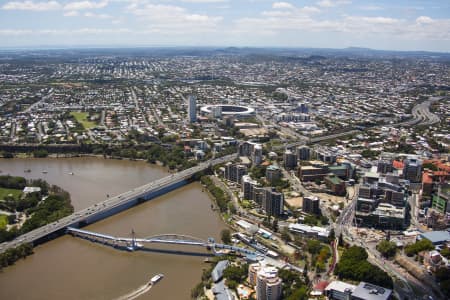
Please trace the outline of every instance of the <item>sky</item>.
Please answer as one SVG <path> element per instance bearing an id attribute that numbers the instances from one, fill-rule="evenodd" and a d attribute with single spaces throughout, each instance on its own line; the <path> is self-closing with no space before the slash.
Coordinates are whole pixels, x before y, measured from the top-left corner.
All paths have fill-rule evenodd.
<path id="1" fill-rule="evenodd" d="M 162 46 L 208 46 L 334 48 L 361 47 L 388 50 L 418 50 L 450 52 L 450 0 L 300 0 L 292 1 L 254 0 L 52 0 L 0 0 L 0 48 L 19 47 L 90 47 L 103 46 L 107 47 Z"/>

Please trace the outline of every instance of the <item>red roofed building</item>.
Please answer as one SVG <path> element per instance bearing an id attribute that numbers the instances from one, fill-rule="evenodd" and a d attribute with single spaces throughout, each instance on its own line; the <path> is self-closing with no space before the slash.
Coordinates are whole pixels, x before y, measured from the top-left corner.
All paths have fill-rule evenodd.
<path id="1" fill-rule="evenodd" d="M 325 289 L 329 284 L 329 282 L 327 281 L 322 281 L 318 282 L 315 286 L 314 284 L 314 290 L 323 292 Z"/>
<path id="2" fill-rule="evenodd" d="M 438 163 L 437 166 L 439 170 L 445 171 L 450 173 L 450 166 L 448 162 L 446 163 Z"/>
<path id="3" fill-rule="evenodd" d="M 321 281 L 314 285 L 313 290 L 310 295 L 313 296 L 319 296 L 323 295 L 324 292 L 326 288 L 329 284 L 329 282 L 325 281 Z"/>
<path id="4" fill-rule="evenodd" d="M 265 166 L 266 167 L 271 165 L 271 162 L 269 161 L 265 161 L 261 163 L 261 166 Z"/>
<path id="5" fill-rule="evenodd" d="M 395 160 L 393 162 L 393 167 L 396 169 L 402 169 L 403 171 L 404 166 L 403 162 Z"/>

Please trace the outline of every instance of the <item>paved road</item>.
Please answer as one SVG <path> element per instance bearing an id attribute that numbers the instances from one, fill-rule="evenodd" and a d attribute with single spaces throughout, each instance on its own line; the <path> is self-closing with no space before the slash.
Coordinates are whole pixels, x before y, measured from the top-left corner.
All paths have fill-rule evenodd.
<path id="1" fill-rule="evenodd" d="M 273 147 L 274 150 L 286 149 L 287 148 L 292 148 L 306 144 L 316 143 L 327 140 L 334 139 L 345 136 L 359 133 L 362 131 L 358 130 L 351 130 L 349 131 L 343 132 L 329 135 L 310 138 L 305 138 L 298 142 L 291 143 L 283 145 Z"/>
<path id="2" fill-rule="evenodd" d="M 106 112 L 107 111 L 103 110 L 101 112 L 100 122 L 100 126 L 105 126 L 105 120 Z"/>
<path id="3" fill-rule="evenodd" d="M 139 102 L 136 93 L 136 87 L 134 87 L 130 88 L 130 90 L 132 99 L 134 102 L 136 111 L 138 111 L 140 115 L 141 115 L 146 126 L 147 127 L 149 127 L 149 124 L 147 120 L 146 116 L 142 110 L 139 104 Z"/>
<path id="4" fill-rule="evenodd" d="M 29 106 L 25 111 L 24 109 L 24 113 L 29 113 L 33 110 L 40 104 L 43 102 L 44 102 L 49 99 L 53 96 L 53 89 L 51 89 L 48 95 L 42 97 L 41 100 L 38 101 Z"/>
<path id="5" fill-rule="evenodd" d="M 17 126 L 16 122 L 12 122 L 11 125 L 10 136 L 10 140 L 13 141 L 16 133 L 16 128 Z"/>
<path id="6" fill-rule="evenodd" d="M 403 126 L 424 125 L 432 125 L 441 121 L 438 116 L 430 112 L 429 109 L 430 105 L 434 103 L 443 99 L 443 97 L 431 97 L 430 99 L 424 102 L 420 103 L 413 107 L 412 112 L 413 118 L 410 120 L 396 124 L 391 126 Z"/>
<path id="7" fill-rule="evenodd" d="M 433 98 L 429 100 L 421 103 L 415 106 L 412 111 L 413 116 L 418 120 L 420 125 L 431 125 L 439 122 L 440 120 L 438 116 L 430 112 L 429 109 L 430 105 L 442 99 L 443 98 Z"/>

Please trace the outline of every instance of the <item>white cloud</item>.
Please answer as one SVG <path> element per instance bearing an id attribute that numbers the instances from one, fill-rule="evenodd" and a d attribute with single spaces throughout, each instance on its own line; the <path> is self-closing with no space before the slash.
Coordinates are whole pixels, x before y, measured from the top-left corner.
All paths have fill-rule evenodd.
<path id="1" fill-rule="evenodd" d="M 63 16 L 68 17 L 74 17 L 79 16 L 79 15 L 78 11 L 68 11 L 64 13 Z"/>
<path id="2" fill-rule="evenodd" d="M 387 25 L 398 24 L 404 21 L 397 19 L 385 17 L 367 17 L 353 16 L 349 16 L 345 18 L 346 21 L 350 21 L 353 23 L 365 23 L 371 25 Z"/>
<path id="3" fill-rule="evenodd" d="M 219 3 L 228 2 L 228 0 L 182 0 L 182 2 L 193 3 Z"/>
<path id="4" fill-rule="evenodd" d="M 287 10 L 281 11 L 277 10 L 275 10 L 270 11 L 263 11 L 262 14 L 263 16 L 274 17 L 286 17 L 294 15 L 292 11 L 285 11 Z"/>
<path id="5" fill-rule="evenodd" d="M 82 16 L 86 17 L 102 19 L 110 19 L 113 17 L 107 14 L 98 14 L 91 12 L 87 12 Z"/>
<path id="6" fill-rule="evenodd" d="M 44 35 L 69 35 L 67 34 L 75 35 L 73 34 L 80 35 L 94 35 L 111 34 L 115 34 L 132 33 L 131 29 L 125 28 L 110 29 L 100 28 L 81 28 L 77 29 L 54 29 L 32 30 L 28 29 L 20 30 L 4 29 L 0 29 L 0 35 L 10 36 L 19 35 L 37 35 L 35 34 Z"/>
<path id="7" fill-rule="evenodd" d="M 434 22 L 435 21 L 431 18 L 427 16 L 421 16 L 417 18 L 416 21 L 417 24 L 430 24 Z"/>
<path id="8" fill-rule="evenodd" d="M 293 9 L 294 7 L 291 3 L 285 2 L 275 2 L 272 4 L 272 8 L 277 9 Z"/>
<path id="9" fill-rule="evenodd" d="M 353 2 L 349 0 L 322 0 L 318 2 L 317 1 L 317 5 L 321 7 L 328 8 L 337 6 L 342 5 L 350 4 Z"/>
<path id="10" fill-rule="evenodd" d="M 300 9 L 300 11 L 304 13 L 319 13 L 320 11 L 320 9 L 316 7 L 312 6 L 306 6 Z"/>
<path id="11" fill-rule="evenodd" d="M 97 1 L 79 1 L 71 2 L 67 3 L 64 7 L 65 10 L 77 10 L 92 9 L 96 9 L 103 8 L 107 6 L 109 2 L 108 0 Z"/>
<path id="12" fill-rule="evenodd" d="M 61 5 L 56 1 L 39 2 L 29 1 L 10 1 L 12 2 L 8 2 L 2 6 L 2 9 L 7 10 L 24 10 L 39 11 L 43 11 L 56 10 L 61 8 Z"/>
<path id="13" fill-rule="evenodd" d="M 383 10 L 384 8 L 380 6 L 372 5 L 368 5 L 359 7 L 361 10 L 370 11 L 376 11 Z"/>
<path id="14" fill-rule="evenodd" d="M 32 34 L 34 32 L 31 30 L 25 30 L 7 29 L 0 29 L 0 35 L 7 36 L 16 36 Z"/>
<path id="15" fill-rule="evenodd" d="M 300 8 L 298 8 L 289 3 L 285 2 L 275 2 L 272 6 L 273 10 L 268 11 L 264 11 L 261 13 L 263 16 L 272 17 L 277 17 L 300 16 L 312 14 L 321 12 L 320 11 L 320 9 L 314 6 L 307 6 Z"/>
<path id="16" fill-rule="evenodd" d="M 300 35 L 310 33 L 322 32 L 328 34 L 333 33 L 348 34 L 357 39 L 365 40 L 377 38 L 410 41 L 414 40 L 419 41 L 431 40 L 436 41 L 446 41 L 450 40 L 450 19 L 435 19 L 425 16 L 421 16 L 415 19 L 404 19 L 381 16 L 350 16 L 346 15 L 326 20 L 314 17 L 305 7 L 292 10 L 277 10 L 263 11 L 260 17 L 250 18 L 242 18 L 235 21 L 233 30 L 236 34 L 240 34 L 252 36 L 264 36 L 268 34 L 281 37 L 297 33 Z M 310 12 L 317 12 L 316 9 L 309 9 Z"/>
<path id="17" fill-rule="evenodd" d="M 134 4 L 128 7 L 128 11 L 138 17 L 148 25 L 150 30 L 156 30 L 169 33 L 181 33 L 204 32 L 208 32 L 216 30 L 218 25 L 223 19 L 221 16 L 211 16 L 203 14 L 193 14 L 188 12 L 185 8 L 171 5 L 155 4 L 146 4 L 144 5 Z"/>

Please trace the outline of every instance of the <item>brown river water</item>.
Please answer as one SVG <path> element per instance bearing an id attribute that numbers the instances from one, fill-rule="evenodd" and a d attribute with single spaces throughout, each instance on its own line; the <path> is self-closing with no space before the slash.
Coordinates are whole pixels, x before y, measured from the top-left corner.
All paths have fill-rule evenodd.
<path id="1" fill-rule="evenodd" d="M 66 235 L 34 248 L 36 253 L 0 271 L 0 299 L 117 299 L 143 286 L 154 274 L 163 273 L 165 277 L 147 292 L 136 299 L 190 299 L 190 291 L 200 280 L 202 269 L 207 267 L 203 261 L 206 250 L 193 246 L 152 246 L 152 251 L 127 252 Z M 106 199 L 106 194 L 113 196 L 167 175 L 167 171 L 162 168 L 142 162 L 122 160 L 108 160 L 97 158 L 48 158 L 44 159 L 22 159 L 0 160 L 0 174 L 8 174 L 32 178 L 42 178 L 69 191 L 76 211 Z M 133 228 L 137 237 L 147 237 L 159 234 L 174 233 L 185 234 L 205 239 L 209 237 L 219 238 L 220 232 L 225 226 L 217 214 L 211 211 L 211 200 L 199 183 L 193 183 L 84 228 L 87 230 L 119 236 L 129 236 Z M 27 168 L 32 172 L 26 173 Z"/>

